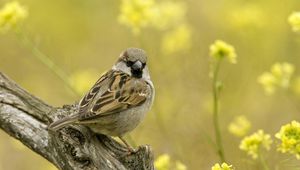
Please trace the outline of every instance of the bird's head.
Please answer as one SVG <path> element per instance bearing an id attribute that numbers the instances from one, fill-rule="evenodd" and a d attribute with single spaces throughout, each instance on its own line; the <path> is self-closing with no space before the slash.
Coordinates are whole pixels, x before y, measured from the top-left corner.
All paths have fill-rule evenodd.
<path id="1" fill-rule="evenodd" d="M 136 78 L 141 78 L 147 76 L 148 72 L 147 65 L 146 66 L 147 60 L 147 55 L 145 51 L 141 49 L 137 48 L 129 48 L 124 51 L 121 54 L 117 62 L 113 68 L 124 72 Z"/>

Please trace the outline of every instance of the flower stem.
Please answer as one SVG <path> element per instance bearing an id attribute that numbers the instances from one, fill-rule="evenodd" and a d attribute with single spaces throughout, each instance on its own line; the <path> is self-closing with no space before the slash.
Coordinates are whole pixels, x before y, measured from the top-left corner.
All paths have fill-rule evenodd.
<path id="1" fill-rule="evenodd" d="M 49 57 L 39 50 L 33 42 L 29 39 L 27 35 L 24 34 L 21 30 L 17 30 L 16 33 L 16 35 L 21 44 L 25 47 L 29 49 L 30 49 L 33 54 L 34 58 L 35 57 L 49 69 L 59 78 L 63 81 L 66 86 L 74 96 L 79 96 L 81 95 L 77 92 L 69 81 L 69 77 L 67 73 L 61 68 L 52 61 Z"/>
<path id="2" fill-rule="evenodd" d="M 219 105 L 218 107 L 219 101 L 219 93 L 220 89 L 218 82 L 218 74 L 221 62 L 221 60 L 217 60 L 216 63 L 216 65 L 214 65 L 213 72 L 213 93 L 213 122 L 214 126 L 215 134 L 217 149 L 217 153 L 219 156 L 221 162 L 225 162 L 225 158 L 221 135 L 220 131 L 219 118 Z"/>
<path id="3" fill-rule="evenodd" d="M 259 158 L 260 162 L 262 165 L 264 170 L 269 170 L 269 168 L 266 162 L 266 161 L 263 156 L 262 153 L 259 153 Z"/>

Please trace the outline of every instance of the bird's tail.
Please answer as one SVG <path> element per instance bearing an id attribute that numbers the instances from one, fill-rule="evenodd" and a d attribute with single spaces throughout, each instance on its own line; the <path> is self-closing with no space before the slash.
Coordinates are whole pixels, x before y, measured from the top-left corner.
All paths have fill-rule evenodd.
<path id="1" fill-rule="evenodd" d="M 69 116 L 56 121 L 51 123 L 48 127 L 48 130 L 55 131 L 56 131 L 66 126 L 67 125 L 68 125 L 77 121 L 78 119 L 78 114 L 74 114 L 74 115 Z"/>

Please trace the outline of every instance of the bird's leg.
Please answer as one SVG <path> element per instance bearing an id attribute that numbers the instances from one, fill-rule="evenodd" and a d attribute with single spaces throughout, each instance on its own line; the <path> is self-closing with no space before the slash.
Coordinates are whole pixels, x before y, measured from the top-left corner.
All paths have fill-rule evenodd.
<path id="1" fill-rule="evenodd" d="M 129 145 L 125 139 L 123 137 L 119 136 L 119 139 L 125 144 L 127 148 L 130 153 L 135 153 L 136 151 L 133 147 Z"/>

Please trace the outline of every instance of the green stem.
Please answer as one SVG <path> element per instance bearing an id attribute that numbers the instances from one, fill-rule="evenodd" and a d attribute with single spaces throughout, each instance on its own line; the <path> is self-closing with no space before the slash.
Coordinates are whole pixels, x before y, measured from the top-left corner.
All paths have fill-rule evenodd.
<path id="1" fill-rule="evenodd" d="M 213 109 L 213 121 L 215 133 L 216 142 L 217 148 L 217 152 L 220 158 L 221 163 L 222 162 L 225 162 L 225 158 L 221 135 L 219 121 L 219 105 L 218 107 L 219 101 L 219 95 L 218 78 L 218 74 L 221 62 L 221 60 L 217 60 L 216 64 L 213 71 Z"/>
<path id="2" fill-rule="evenodd" d="M 260 162 L 262 165 L 264 170 L 269 170 L 269 168 L 266 161 L 262 155 L 262 153 L 259 153 L 259 158 Z"/>
<path id="3" fill-rule="evenodd" d="M 67 73 L 61 68 L 52 61 L 48 56 L 41 52 L 31 40 L 20 30 L 19 30 L 15 32 L 18 39 L 22 44 L 25 47 L 29 49 L 30 49 L 34 56 L 35 57 L 49 69 L 58 77 L 62 80 L 67 87 L 72 93 L 72 94 L 76 96 L 80 96 L 81 95 L 77 92 L 69 81 L 69 77 Z"/>
<path id="4" fill-rule="evenodd" d="M 218 150 L 216 146 L 216 144 L 211 137 L 211 136 L 208 135 L 205 131 L 201 129 L 201 131 L 200 129 L 201 133 L 206 140 L 207 140 L 208 144 L 209 144 L 216 150 Z"/>

